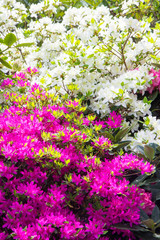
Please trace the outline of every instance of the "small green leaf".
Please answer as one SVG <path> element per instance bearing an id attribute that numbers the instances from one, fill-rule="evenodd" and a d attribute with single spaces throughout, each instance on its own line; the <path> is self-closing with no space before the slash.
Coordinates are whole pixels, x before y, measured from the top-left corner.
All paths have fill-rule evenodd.
<path id="1" fill-rule="evenodd" d="M 146 96 L 143 98 L 143 102 L 149 104 L 153 101 L 152 100 L 148 100 Z"/>
<path id="2" fill-rule="evenodd" d="M 0 62 L 6 67 L 12 69 L 12 66 L 7 62 L 1 58 L 0 57 Z"/>
<path id="3" fill-rule="evenodd" d="M 153 210 L 152 213 L 151 217 L 156 224 L 160 219 L 160 211 L 157 205 L 156 205 Z"/>
<path id="4" fill-rule="evenodd" d="M 33 45 L 35 43 L 22 43 L 15 46 L 16 47 L 29 47 Z"/>
<path id="5" fill-rule="evenodd" d="M 153 160 L 154 156 L 155 156 L 155 152 L 154 148 L 150 147 L 152 146 L 146 145 L 144 147 L 144 151 L 145 155 L 149 160 Z"/>
<path id="6" fill-rule="evenodd" d="M 9 33 L 5 36 L 4 40 L 4 44 L 8 46 L 9 47 L 11 47 L 17 40 L 16 36 L 12 33 Z"/>

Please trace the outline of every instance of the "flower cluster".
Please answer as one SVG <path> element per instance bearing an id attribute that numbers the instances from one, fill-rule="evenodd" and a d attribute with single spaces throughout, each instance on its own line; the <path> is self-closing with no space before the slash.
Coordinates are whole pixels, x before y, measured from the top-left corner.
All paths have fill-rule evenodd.
<path id="1" fill-rule="evenodd" d="M 151 202 L 151 195 L 135 185 L 131 185 L 126 176 L 129 171 L 139 175 L 145 173 L 150 174 L 154 172 L 154 166 L 131 154 L 126 154 L 119 156 L 118 153 L 113 154 L 112 149 L 114 145 L 110 139 L 103 136 L 103 131 L 110 129 L 118 131 L 121 127 L 122 117 L 114 111 L 103 121 L 97 121 L 94 115 L 84 115 L 86 107 L 82 105 L 81 99 L 68 99 L 64 96 L 51 93 L 45 90 L 37 84 L 27 87 L 30 89 L 25 93 L 20 94 L 12 92 L 6 93 L 6 97 L 11 106 L 0 114 L 0 149 L 1 153 L 0 168 L 0 219 L 1 223 L 0 232 L 1 239 L 8 237 L 21 240 L 30 239 L 40 240 L 41 239 L 72 239 L 109 240 L 108 231 L 117 232 L 126 236 L 131 235 L 130 231 L 120 231 L 115 228 L 114 225 L 122 222 L 136 225 L 140 223 L 140 207 L 150 215 L 155 203 Z M 28 80 L 25 75 L 18 73 L 13 76 L 27 82 Z M 32 74 L 35 70 L 28 69 Z M 107 155 L 103 154 L 107 149 Z"/>
<path id="2" fill-rule="evenodd" d="M 151 95 L 152 93 L 155 89 L 158 89 L 160 93 L 160 70 L 158 71 L 157 71 L 152 68 L 149 72 L 149 74 L 151 74 L 154 78 L 152 80 L 152 84 L 150 87 L 149 86 L 147 90 L 148 90 Z"/>

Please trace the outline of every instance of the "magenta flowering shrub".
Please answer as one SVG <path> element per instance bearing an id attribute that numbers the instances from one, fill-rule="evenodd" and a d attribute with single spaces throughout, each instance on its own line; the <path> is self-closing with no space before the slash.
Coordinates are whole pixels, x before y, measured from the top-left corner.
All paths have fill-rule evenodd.
<path id="1" fill-rule="evenodd" d="M 130 231 L 119 231 L 114 225 L 118 223 L 129 223 L 131 226 L 140 224 L 140 208 L 150 215 L 155 204 L 151 200 L 151 194 L 136 186 L 131 184 L 127 177 L 130 172 L 140 175 L 145 173 L 150 174 L 154 171 L 154 166 L 131 154 L 118 155 L 114 150 L 115 144 L 111 139 L 103 135 L 103 129 L 112 132 L 121 128 L 121 124 L 123 120 L 119 114 L 113 112 L 103 121 L 97 120 L 95 115 L 85 115 L 86 108 L 82 103 L 80 99 L 69 99 L 65 96 L 58 96 L 58 94 L 52 94 L 42 89 L 39 85 L 35 84 L 31 86 L 25 74 L 20 73 L 13 76 L 19 79 L 17 83 L 21 87 L 29 88 L 29 92 L 19 94 L 14 92 L 6 93 L 5 96 L 11 106 L 0 114 L 0 149 L 1 153 L 0 164 L 0 239 L 8 239 L 24 240 L 33 239 L 35 240 L 66 239 L 110 240 L 112 234 L 119 233 L 119 239 L 135 239 Z M 2 87 L 6 86 L 3 80 Z M 35 72 L 30 69 L 31 73 Z M 9 85 L 13 85 L 8 81 Z"/>

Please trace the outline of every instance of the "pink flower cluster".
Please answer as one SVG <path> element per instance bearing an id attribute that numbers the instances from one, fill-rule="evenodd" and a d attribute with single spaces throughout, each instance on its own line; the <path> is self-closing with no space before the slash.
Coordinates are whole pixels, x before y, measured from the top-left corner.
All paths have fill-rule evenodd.
<path id="1" fill-rule="evenodd" d="M 110 116 L 109 116 L 107 121 L 105 122 L 107 123 L 109 128 L 116 128 L 121 127 L 122 120 L 123 120 L 120 114 L 117 114 L 114 110 L 111 114 L 110 112 Z"/>
<path id="2" fill-rule="evenodd" d="M 149 88 L 148 86 L 147 92 L 148 90 L 151 95 L 153 91 L 153 90 L 158 89 L 160 93 L 160 69 L 158 72 L 156 71 L 152 68 L 149 72 L 149 74 L 150 74 L 155 78 L 152 80 L 152 84 Z"/>
<path id="3" fill-rule="evenodd" d="M 109 240 L 109 236 L 106 231 L 120 232 L 112 225 L 119 223 L 140 224 L 140 207 L 150 215 L 154 205 L 151 200 L 151 195 L 135 185 L 130 185 L 130 183 L 126 178 L 126 171 L 137 171 L 141 174 L 146 173 L 151 174 L 155 167 L 131 154 L 125 154 L 121 156 L 114 156 L 110 159 L 104 158 L 103 154 L 98 159 L 94 152 L 87 152 L 88 147 L 96 146 L 96 148 L 110 151 L 113 142 L 103 136 L 99 137 L 94 129 L 95 121 L 88 123 L 84 114 L 81 110 L 81 102 L 68 100 L 60 102 L 36 84 L 31 87 L 28 96 L 22 95 L 9 94 L 6 96 L 16 104 L 3 111 L 0 115 L 0 149 L 1 153 L 0 164 L 0 223 L 0 238 L 3 240 L 9 238 L 20 240 L 26 240 L 30 239 L 39 240 L 60 239 L 87 240 Z M 116 128 L 121 126 L 122 117 L 118 114 L 112 111 L 106 122 L 106 128 Z M 89 134 L 90 128 L 94 134 L 94 139 Z M 131 233 L 123 231 L 126 236 Z M 78 118 L 82 122 L 82 126 L 78 122 Z M 26 102 L 22 104 L 24 97 Z M 24 79 L 22 75 L 19 77 Z"/>
<path id="4" fill-rule="evenodd" d="M 24 72 L 20 72 L 16 73 L 13 75 L 13 79 L 9 79 L 9 78 L 3 80 L 1 84 L 1 88 L 4 89 L 4 88 L 9 87 L 9 88 L 13 86 L 14 88 L 15 86 L 19 88 L 29 87 L 30 85 L 30 81 L 28 80 L 28 76 L 25 75 L 27 74 L 31 76 L 34 74 L 38 73 L 38 70 L 35 68 L 28 67 Z"/>
<path id="5" fill-rule="evenodd" d="M 114 111 L 110 113 L 107 120 L 103 121 L 101 120 L 93 120 L 92 123 L 93 125 L 97 125 L 97 126 L 101 125 L 103 127 L 101 128 L 106 128 L 106 126 L 111 129 L 114 129 L 119 128 L 123 125 L 121 125 L 123 120 L 122 116 Z M 86 123 L 88 122 L 86 121 L 85 121 Z M 89 120 L 88 123 L 89 125 Z"/>

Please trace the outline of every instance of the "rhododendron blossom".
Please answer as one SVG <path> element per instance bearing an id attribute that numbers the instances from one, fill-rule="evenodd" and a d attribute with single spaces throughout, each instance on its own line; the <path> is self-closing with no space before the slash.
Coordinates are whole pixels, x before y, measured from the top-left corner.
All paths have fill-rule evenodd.
<path id="1" fill-rule="evenodd" d="M 117 114 L 114 110 L 111 114 L 110 112 L 110 115 L 107 121 L 105 122 L 109 125 L 107 126 L 111 128 L 116 128 L 121 127 L 122 120 L 123 120 L 120 114 Z"/>

